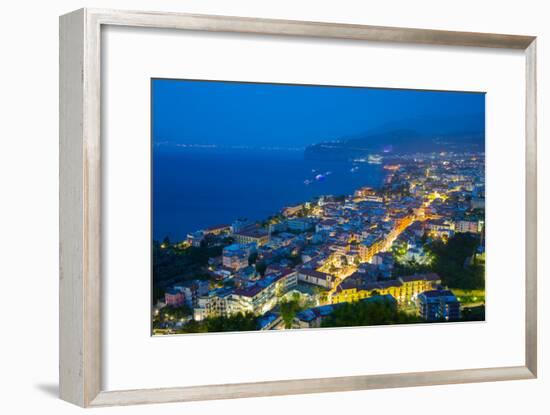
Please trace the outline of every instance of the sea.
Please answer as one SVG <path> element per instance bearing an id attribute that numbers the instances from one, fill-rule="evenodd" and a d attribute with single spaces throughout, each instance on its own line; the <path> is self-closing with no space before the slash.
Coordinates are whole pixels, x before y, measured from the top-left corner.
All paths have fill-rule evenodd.
<path id="1" fill-rule="evenodd" d="M 385 175 L 381 165 L 340 161 L 317 161 L 304 159 L 303 150 L 285 149 L 193 149 L 185 148 L 168 151 L 156 147 L 153 153 L 152 201 L 153 239 L 161 240 L 168 236 L 172 242 L 185 239 L 188 233 L 211 226 L 231 223 L 239 218 L 246 218 L 253 221 L 262 220 L 277 213 L 284 207 L 304 202 L 321 195 L 348 195 L 361 186 L 378 187 L 382 185 Z"/>

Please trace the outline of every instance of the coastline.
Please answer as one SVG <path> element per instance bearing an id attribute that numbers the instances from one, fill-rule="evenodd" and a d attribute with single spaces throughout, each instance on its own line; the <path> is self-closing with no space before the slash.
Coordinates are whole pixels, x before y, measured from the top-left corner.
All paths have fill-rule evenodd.
<path id="1" fill-rule="evenodd" d="M 187 240 L 175 242 L 168 239 L 153 242 L 153 334 L 163 334 L 217 331 L 262 330 L 380 324 L 396 324 L 425 321 L 460 321 L 485 320 L 484 267 L 485 259 L 484 236 L 484 156 L 480 152 L 394 154 L 379 166 L 382 185 L 376 188 L 362 185 L 343 195 L 302 199 L 299 204 L 286 205 L 274 216 L 259 218 L 261 222 L 236 219 L 231 222 L 216 221 L 188 235 Z M 446 305 L 443 310 L 428 308 L 432 302 Z"/>
<path id="2" fill-rule="evenodd" d="M 173 240 L 183 240 L 189 233 L 220 223 L 230 223 L 239 218 L 245 217 L 253 221 L 261 221 L 270 216 L 275 215 L 286 205 L 298 204 L 323 195 L 346 195 L 363 186 L 378 188 L 383 186 L 386 174 L 381 165 L 343 161 L 317 161 L 305 160 L 302 153 L 293 149 L 270 150 L 252 149 L 179 149 L 172 153 L 155 149 L 153 155 L 153 201 L 152 206 L 153 240 L 161 240 L 167 236 Z M 321 181 L 315 179 L 316 174 L 329 172 Z M 356 171 L 350 172 L 354 165 L 360 166 Z"/>

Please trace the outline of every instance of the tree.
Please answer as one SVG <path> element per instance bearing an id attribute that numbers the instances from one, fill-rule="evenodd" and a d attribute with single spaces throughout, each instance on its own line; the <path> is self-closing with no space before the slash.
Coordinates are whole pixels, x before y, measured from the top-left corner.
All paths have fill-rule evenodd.
<path id="1" fill-rule="evenodd" d="M 408 249 L 408 244 L 404 241 L 395 241 L 392 245 L 392 252 L 395 258 L 398 262 L 403 262 L 404 257 L 407 253 Z"/>
<path id="2" fill-rule="evenodd" d="M 155 285 L 153 285 L 152 290 L 152 300 L 153 304 L 157 302 L 159 300 L 164 298 L 165 294 L 164 290 L 159 287 Z"/>
<path id="3" fill-rule="evenodd" d="M 393 270 L 393 276 L 402 276 L 407 275 L 420 274 L 430 272 L 434 272 L 434 268 L 426 264 L 419 264 L 414 258 L 410 260 L 402 262 L 396 262 Z"/>
<path id="4" fill-rule="evenodd" d="M 256 252 L 252 252 L 254 253 L 251 253 L 248 259 L 248 264 L 251 265 L 256 263 L 258 257 L 258 253 Z"/>
<path id="5" fill-rule="evenodd" d="M 291 329 L 294 320 L 297 312 L 299 312 L 301 309 L 299 300 L 293 299 L 289 301 L 282 301 L 280 304 L 281 316 L 284 323 L 285 329 Z"/>
<path id="6" fill-rule="evenodd" d="M 224 236 L 222 240 L 222 245 L 226 246 L 232 244 L 234 242 L 234 238 L 229 236 Z"/>
<path id="7" fill-rule="evenodd" d="M 204 272 L 204 268 L 208 263 L 209 258 L 220 256 L 223 248 L 221 246 L 205 247 L 190 247 L 186 249 L 176 249 L 172 246 L 163 249 L 158 242 L 154 242 L 152 251 L 153 261 L 153 285 L 164 289 L 175 282 L 181 282 L 187 280 L 194 279 L 201 275 L 208 279 L 211 277 Z"/>
<path id="8" fill-rule="evenodd" d="M 369 299 L 356 302 L 346 303 L 339 304 L 331 315 L 322 321 L 321 327 L 339 327 L 362 326 L 376 325 L 399 324 L 414 323 L 422 321 L 418 317 L 399 311 L 395 303 L 382 298 L 378 301 Z"/>
<path id="9" fill-rule="evenodd" d="M 485 285 L 484 270 L 484 266 L 480 264 L 466 265 L 466 258 L 474 255 L 479 244 L 479 239 L 476 235 L 465 233 L 457 233 L 453 237 L 449 238 L 446 244 L 440 241 L 435 241 L 425 247 L 433 256 L 433 262 L 430 268 L 441 276 L 443 284 L 452 288 L 457 288 L 470 290 L 475 289 L 483 289 Z"/>
<path id="10" fill-rule="evenodd" d="M 185 325 L 179 332 L 186 333 L 218 332 L 223 332 L 252 331 L 257 330 L 257 318 L 253 313 L 247 312 L 249 313 L 240 313 L 229 316 L 210 317 L 200 321 L 196 321 L 194 320 Z"/>
<path id="11" fill-rule="evenodd" d="M 205 324 L 208 332 L 217 332 L 240 331 L 250 331 L 257 330 L 257 321 L 256 316 L 252 313 L 239 313 L 234 315 L 226 317 L 217 317 L 205 319 Z"/>
<path id="12" fill-rule="evenodd" d="M 192 310 L 188 307 L 184 305 L 178 307 L 170 306 L 166 306 L 159 310 L 158 314 L 153 320 L 153 327 L 157 328 L 161 325 L 166 322 L 173 322 L 181 320 L 181 319 L 192 315 Z"/>
<path id="13" fill-rule="evenodd" d="M 465 307 L 462 311 L 462 315 L 461 320 L 464 321 L 485 321 L 485 308 L 484 304 L 479 306 L 473 307 Z"/>
<path id="14" fill-rule="evenodd" d="M 394 276 L 410 275 L 419 273 L 434 272 L 441 276 L 443 285 L 453 288 L 470 290 L 475 289 L 484 289 L 485 282 L 484 275 L 484 265 L 476 262 L 470 265 L 467 263 L 466 259 L 474 255 L 479 245 L 480 241 L 477 235 L 465 233 L 457 233 L 450 238 L 445 242 L 441 240 L 435 240 L 424 244 L 424 249 L 429 259 L 423 263 L 419 263 L 415 260 L 405 261 L 396 261 L 393 273 Z"/>
<path id="15" fill-rule="evenodd" d="M 267 264 L 264 262 L 256 262 L 255 267 L 256 267 L 256 271 L 262 276 L 264 276 L 267 268 Z"/>

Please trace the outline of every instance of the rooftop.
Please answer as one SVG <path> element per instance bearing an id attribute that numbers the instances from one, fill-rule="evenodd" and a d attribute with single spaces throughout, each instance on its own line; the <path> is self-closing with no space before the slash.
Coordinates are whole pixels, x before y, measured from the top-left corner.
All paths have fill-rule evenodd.
<path id="1" fill-rule="evenodd" d="M 437 299 L 443 297 L 447 297 L 448 300 L 458 302 L 458 301 L 455 295 L 449 290 L 429 290 L 431 291 L 426 291 L 420 294 L 419 298 L 425 297 L 427 299 Z"/>
<path id="2" fill-rule="evenodd" d="M 263 237 L 268 235 L 268 233 L 265 229 L 261 228 L 251 228 L 247 229 L 244 229 L 240 231 L 234 232 L 234 235 L 238 235 L 250 237 L 254 238 L 258 238 Z"/>

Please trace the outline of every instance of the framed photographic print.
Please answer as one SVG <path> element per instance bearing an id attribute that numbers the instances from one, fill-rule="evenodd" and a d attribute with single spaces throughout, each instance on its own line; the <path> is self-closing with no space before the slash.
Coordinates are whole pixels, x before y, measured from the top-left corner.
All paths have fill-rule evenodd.
<path id="1" fill-rule="evenodd" d="M 484 93 L 378 89 L 355 87 L 152 79 L 153 271 L 153 335 L 166 334 L 357 326 L 433 322 L 484 321 L 484 287 L 485 106 Z"/>
<path id="2" fill-rule="evenodd" d="M 85 407 L 337 391 L 536 378 L 536 37 L 213 16 L 84 9 L 60 17 L 60 392 L 63 399 Z"/>

